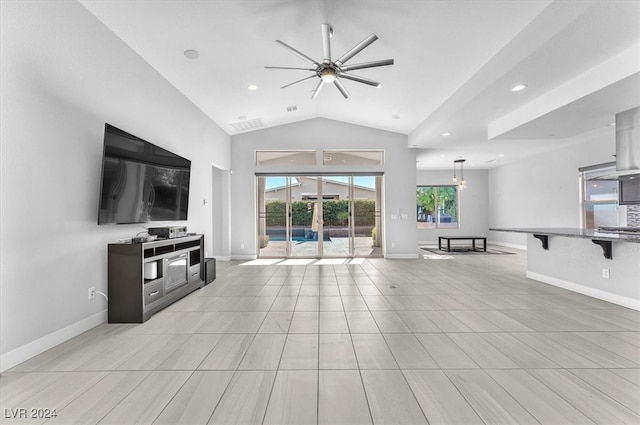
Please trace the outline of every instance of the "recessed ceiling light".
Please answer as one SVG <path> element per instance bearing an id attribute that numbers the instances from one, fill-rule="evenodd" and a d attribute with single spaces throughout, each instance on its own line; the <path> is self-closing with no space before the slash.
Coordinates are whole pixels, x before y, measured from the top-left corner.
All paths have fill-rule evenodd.
<path id="1" fill-rule="evenodd" d="M 399 115 L 398 115 L 392 115 L 391 118 L 396 120 L 401 118 L 400 117 Z"/>
<path id="2" fill-rule="evenodd" d="M 191 49 L 189 49 L 184 51 L 184 56 L 189 59 L 194 60 L 199 58 L 199 52 L 195 50 Z"/>
<path id="3" fill-rule="evenodd" d="M 247 117 L 243 115 L 239 116 L 238 115 L 238 120 L 242 121 L 246 119 Z"/>
<path id="4" fill-rule="evenodd" d="M 253 91 L 257 90 L 258 87 L 256 85 L 252 84 L 247 87 L 248 90 Z"/>
<path id="5" fill-rule="evenodd" d="M 441 154 L 440 157 L 443 158 L 447 155 L 444 154 Z"/>
<path id="6" fill-rule="evenodd" d="M 502 154 L 498 154 L 498 157 L 503 157 L 506 155 Z"/>
<path id="7" fill-rule="evenodd" d="M 515 92 L 521 91 L 528 87 L 527 86 L 526 84 L 519 84 L 515 86 L 511 89 L 511 90 Z"/>
<path id="8" fill-rule="evenodd" d="M 442 136 L 446 137 L 451 135 L 452 134 L 448 132 L 444 132 L 443 134 L 442 132 Z"/>

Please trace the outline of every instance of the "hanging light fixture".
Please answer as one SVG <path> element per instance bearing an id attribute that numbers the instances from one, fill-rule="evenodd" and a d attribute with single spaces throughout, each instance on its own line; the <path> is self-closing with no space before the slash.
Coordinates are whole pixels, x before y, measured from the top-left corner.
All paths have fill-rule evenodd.
<path id="1" fill-rule="evenodd" d="M 454 160 L 454 174 L 453 179 L 454 183 L 456 183 L 459 190 L 463 190 L 466 189 L 467 185 L 463 174 L 463 165 L 466 160 L 464 159 L 456 159 L 458 160 Z M 456 167 L 458 163 L 460 167 L 460 179 L 458 180 L 456 173 L 457 169 Z"/>

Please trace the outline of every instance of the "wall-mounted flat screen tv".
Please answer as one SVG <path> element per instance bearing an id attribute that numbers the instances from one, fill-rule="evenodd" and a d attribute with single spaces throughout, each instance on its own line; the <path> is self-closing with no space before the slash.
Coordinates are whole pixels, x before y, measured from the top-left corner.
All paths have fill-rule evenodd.
<path id="1" fill-rule="evenodd" d="M 100 201 L 98 220 L 98 224 L 112 224 L 141 223 L 157 221 L 182 221 L 187 219 L 191 161 L 108 124 L 105 128 Z"/>

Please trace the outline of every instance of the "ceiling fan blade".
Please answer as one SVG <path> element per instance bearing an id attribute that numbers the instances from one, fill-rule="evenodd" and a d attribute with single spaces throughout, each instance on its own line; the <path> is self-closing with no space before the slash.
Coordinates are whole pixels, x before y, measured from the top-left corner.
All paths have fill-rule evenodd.
<path id="1" fill-rule="evenodd" d="M 323 80 L 321 78 L 315 90 L 314 91 L 312 96 L 311 99 L 315 99 L 318 95 L 324 84 Z"/>
<path id="2" fill-rule="evenodd" d="M 317 69 L 310 68 L 290 67 L 269 66 L 265 66 L 266 69 L 278 69 L 293 70 L 297 70 L 310 71 L 315 72 L 316 70 Z"/>
<path id="3" fill-rule="evenodd" d="M 340 73 L 340 78 L 345 78 L 351 80 L 369 85 L 376 87 L 381 87 L 381 83 L 362 77 L 349 74 L 342 72 L 344 73 Z"/>
<path id="4" fill-rule="evenodd" d="M 325 23 L 326 24 L 321 24 L 322 37 L 323 49 L 324 58 L 323 59 L 324 63 L 331 63 L 331 49 L 330 40 L 332 31 L 330 25 Z"/>
<path id="5" fill-rule="evenodd" d="M 309 79 L 317 77 L 315 74 L 310 76 L 309 76 L 299 80 L 293 82 L 281 87 L 283 89 L 298 83 Z"/>
<path id="6" fill-rule="evenodd" d="M 371 34 L 363 40 L 337 60 L 335 64 L 339 67 L 361 51 L 368 46 L 378 39 L 378 38 L 375 34 Z"/>
<path id="7" fill-rule="evenodd" d="M 367 68 L 383 66 L 392 65 L 394 64 L 394 59 L 388 59 L 384 60 L 381 60 L 362 63 L 344 66 L 340 67 L 341 71 L 348 71 Z"/>
<path id="8" fill-rule="evenodd" d="M 349 93 L 348 92 L 342 83 L 339 79 L 340 78 L 336 78 L 334 81 L 334 84 L 338 89 L 344 97 L 346 99 L 350 97 Z"/>
<path id="9" fill-rule="evenodd" d="M 280 40 L 275 40 L 277 41 L 275 42 L 280 44 L 291 51 L 296 55 L 306 61 L 317 67 L 320 64 L 314 60 L 303 53 L 292 47 Z"/>

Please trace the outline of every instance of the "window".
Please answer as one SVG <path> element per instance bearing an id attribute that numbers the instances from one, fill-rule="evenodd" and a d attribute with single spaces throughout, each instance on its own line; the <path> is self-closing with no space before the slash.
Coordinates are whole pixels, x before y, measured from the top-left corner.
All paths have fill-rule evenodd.
<path id="1" fill-rule="evenodd" d="M 591 229 L 597 228 L 603 226 L 619 226 L 618 211 L 618 181 L 602 180 L 594 180 L 595 177 L 608 174 L 615 172 L 615 163 L 608 163 L 594 166 L 586 167 L 580 169 L 581 190 L 582 194 L 581 198 L 583 221 L 583 227 Z"/>
<path id="2" fill-rule="evenodd" d="M 416 191 L 417 199 L 417 225 L 419 229 L 452 228 L 458 228 L 458 195 L 456 186 L 418 186 Z"/>
<path id="3" fill-rule="evenodd" d="M 258 150 L 256 153 L 256 165 L 268 165 L 287 166 L 316 165 L 316 151 L 312 150 L 288 151 L 290 150 L 272 151 Z"/>
<path id="4" fill-rule="evenodd" d="M 384 150 L 323 150 L 323 165 L 328 166 L 337 166 L 380 165 L 384 165 Z"/>

